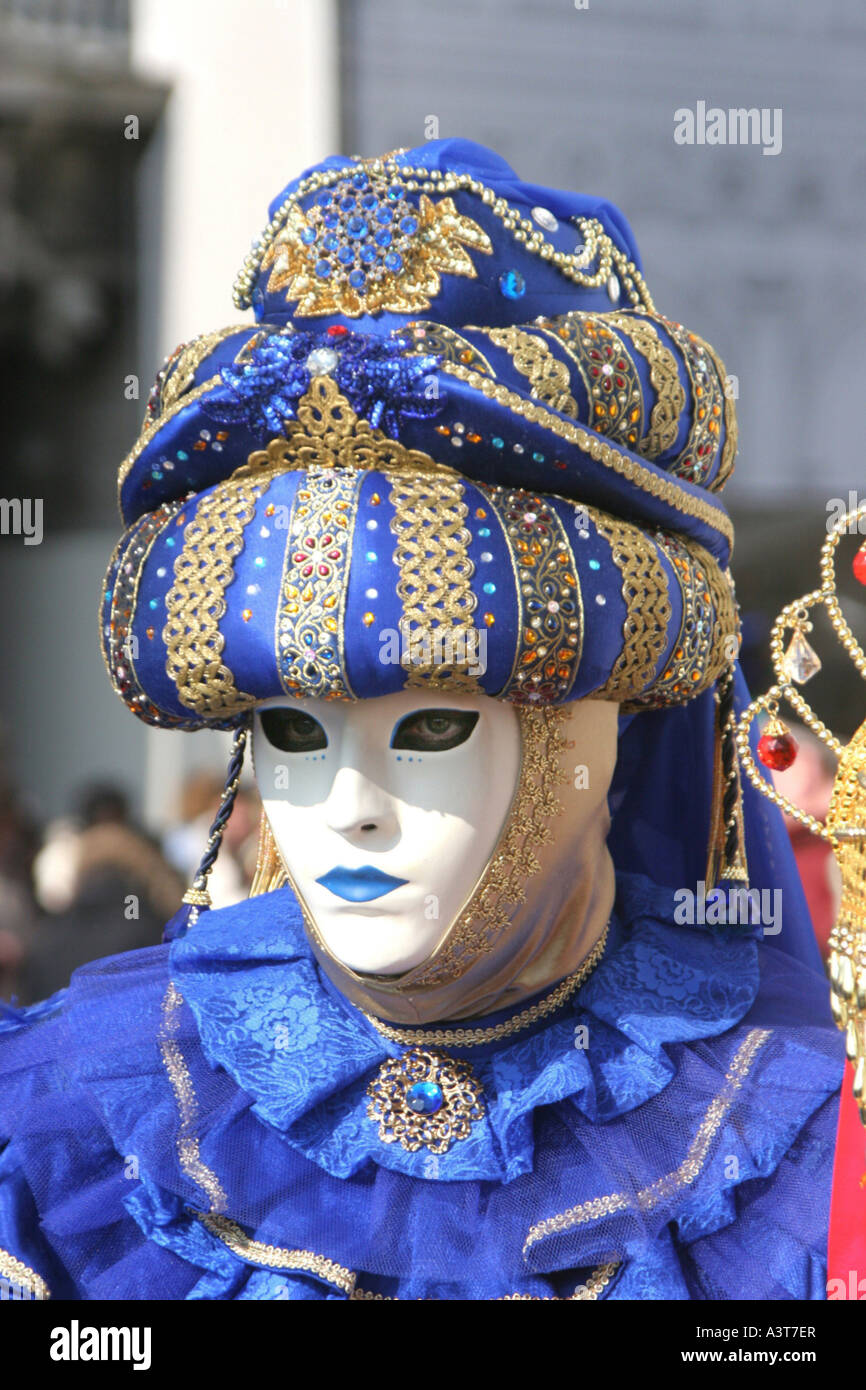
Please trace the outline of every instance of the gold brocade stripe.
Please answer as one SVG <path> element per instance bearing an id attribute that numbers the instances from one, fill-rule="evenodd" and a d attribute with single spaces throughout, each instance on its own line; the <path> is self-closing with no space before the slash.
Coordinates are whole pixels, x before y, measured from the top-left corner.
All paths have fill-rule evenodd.
<path id="1" fill-rule="evenodd" d="M 234 562 L 244 546 L 244 532 L 255 514 L 256 503 L 269 486 L 274 472 L 240 470 L 228 481 L 200 495 L 194 517 L 184 529 L 184 545 L 174 564 L 174 581 L 166 597 L 167 620 L 161 635 L 166 648 L 166 673 L 176 686 L 179 702 L 199 715 L 210 719 L 229 717 L 252 707 L 255 697 L 238 689 L 231 671 L 221 658 L 226 641 L 218 626 L 226 610 L 225 592 L 234 577 Z"/>
<path id="2" fill-rule="evenodd" d="M 176 404 L 181 397 L 186 395 L 193 382 L 195 372 L 221 342 L 232 335 L 248 329 L 249 325 L 237 324 L 225 328 L 201 335 L 183 346 L 178 355 L 169 376 L 162 386 L 161 393 L 161 415 Z"/>
<path id="3" fill-rule="evenodd" d="M 175 1035 L 179 1025 L 179 1011 L 183 1003 L 182 995 L 171 981 L 162 1000 L 162 1023 L 159 1034 L 160 1053 L 175 1097 L 179 1116 L 179 1127 L 176 1144 L 181 1169 L 205 1192 L 211 1204 L 211 1210 L 216 1212 L 225 1206 L 227 1199 L 219 1179 L 200 1157 L 199 1142 L 194 1132 L 198 1117 L 198 1103 L 191 1077 Z"/>
<path id="4" fill-rule="evenodd" d="M 652 409 L 648 431 L 638 450 L 643 457 L 654 459 L 672 447 L 676 439 L 685 402 L 685 391 L 680 380 L 675 356 L 663 343 L 653 324 L 645 319 L 626 312 L 603 315 L 631 340 L 648 364 L 651 383 L 656 393 L 656 400 Z"/>
<path id="5" fill-rule="evenodd" d="M 543 401 L 559 412 L 573 418 L 578 417 L 578 407 L 570 389 L 570 376 L 567 366 L 556 358 L 544 341 L 531 332 L 514 327 L 494 329 L 475 329 L 487 336 L 493 344 L 506 350 L 516 370 L 529 379 L 532 397 Z"/>
<path id="6" fill-rule="evenodd" d="M 262 1267 L 311 1274 L 325 1280 L 351 1296 L 355 1285 L 356 1276 L 352 1271 L 325 1257 L 306 1250 L 281 1248 L 255 1240 L 246 1233 L 242 1227 L 227 1217 L 196 1212 L 194 1214 L 208 1231 L 224 1244 L 236 1255 L 245 1261 Z"/>
<path id="7" fill-rule="evenodd" d="M 118 501 L 120 501 L 120 493 L 127 476 L 143 451 L 160 430 L 183 409 L 192 404 L 220 384 L 222 379 L 220 375 L 215 375 L 182 397 L 166 412 L 142 431 L 132 449 L 120 465 L 118 476 Z"/>
<path id="8" fill-rule="evenodd" d="M 536 1295 L 517 1293 L 501 1296 L 487 1301 L 596 1301 L 619 1268 L 622 1262 L 617 1259 L 595 1269 L 586 1282 L 577 1286 L 573 1293 L 565 1299 L 561 1299 L 554 1295 Z M 352 1300 L 365 1301 L 403 1301 L 397 1296 L 391 1296 L 369 1291 L 356 1287 L 350 1296 Z M 420 1301 L 438 1301 L 436 1300 L 416 1300 Z"/>
<path id="9" fill-rule="evenodd" d="M 573 444 L 647 493 L 684 515 L 692 517 L 709 526 L 732 545 L 734 536 L 732 522 L 723 512 L 702 498 L 693 496 L 667 478 L 656 476 L 636 460 L 628 457 L 608 443 L 590 434 L 586 429 L 558 417 L 542 406 L 476 373 L 447 362 L 442 364 L 441 370 L 465 382 L 521 417 L 543 426 L 557 436 Z"/>
<path id="10" fill-rule="evenodd" d="M 530 1228 L 523 1249 L 524 1254 L 535 1244 L 546 1237 L 627 1209 L 650 1211 L 682 1188 L 694 1182 L 701 1173 L 714 1139 L 732 1106 L 757 1054 L 772 1035 L 772 1029 L 754 1029 L 749 1032 L 732 1060 L 722 1089 L 710 1105 L 696 1133 L 685 1158 L 680 1166 L 634 1194 L 621 1192 L 595 1198 L 537 1223 Z"/>
<path id="11" fill-rule="evenodd" d="M 613 331 L 607 314 L 595 315 L 581 311 L 573 311 L 553 321 L 544 322 L 541 329 L 565 351 L 578 370 L 587 395 L 588 425 L 618 443 L 637 451 L 640 446 L 644 417 L 643 391 L 635 364 L 621 337 Z"/>
<path id="12" fill-rule="evenodd" d="M 389 500 L 395 510 L 389 527 L 396 538 L 394 560 L 400 570 L 396 587 L 403 609 L 400 623 L 402 662 L 408 673 L 407 686 L 434 685 L 440 689 L 473 693 L 479 690 L 477 676 L 469 674 L 479 650 L 472 618 L 477 602 L 470 585 L 475 569 L 467 550 L 472 537 L 465 524 L 468 513 L 462 480 L 449 470 L 419 473 L 386 469 L 391 489 Z"/>
<path id="13" fill-rule="evenodd" d="M 437 1029 L 423 1031 L 394 1027 L 365 1012 L 365 1017 L 381 1035 L 394 1042 L 427 1046 L 447 1046 L 468 1047 L 488 1044 L 513 1035 L 555 1012 L 580 988 L 601 959 L 606 948 L 609 932 L 609 923 L 579 969 L 558 984 L 552 992 L 534 1005 L 521 1011 L 512 1018 L 494 1026 L 477 1028 Z"/>
<path id="14" fill-rule="evenodd" d="M 712 467 L 718 450 L 724 393 L 724 380 L 717 375 L 718 364 L 705 341 L 676 322 L 662 317 L 664 328 L 680 349 L 691 387 L 692 407 L 692 418 L 685 444 L 678 457 L 667 466 L 672 473 L 687 477 L 694 482 L 703 484 Z M 706 360 L 705 353 L 711 358 L 712 366 Z"/>
<path id="15" fill-rule="evenodd" d="M 672 611 L 666 575 L 656 547 L 640 528 L 618 520 L 604 513 L 586 508 L 599 532 L 610 544 L 613 560 L 621 574 L 622 596 L 626 606 L 626 617 L 623 627 L 623 647 L 604 686 L 593 697 L 621 702 L 640 697 L 653 679 L 667 644 Z"/>
<path id="16" fill-rule="evenodd" d="M 46 1282 L 34 1271 L 23 1262 L 4 1249 L 0 1247 L 0 1277 L 11 1285 L 24 1290 L 33 1297 L 39 1300 L 46 1300 L 51 1298 L 51 1292 Z"/>
<path id="17" fill-rule="evenodd" d="M 423 319 L 411 321 L 405 328 L 392 330 L 391 338 L 412 338 L 414 347 L 421 353 L 438 355 L 442 360 L 453 362 L 493 378 L 495 374 L 491 364 L 478 347 L 450 326 Z"/>

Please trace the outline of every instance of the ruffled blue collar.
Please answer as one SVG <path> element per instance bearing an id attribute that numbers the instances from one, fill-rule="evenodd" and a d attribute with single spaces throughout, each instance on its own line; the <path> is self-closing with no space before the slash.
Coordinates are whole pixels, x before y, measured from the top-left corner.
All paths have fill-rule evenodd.
<path id="1" fill-rule="evenodd" d="M 737 1024 L 753 1005 L 760 983 L 756 941 L 673 924 L 674 895 L 639 876 L 622 875 L 604 957 L 581 989 L 552 1016 L 493 1045 L 446 1051 L 469 1061 L 483 1089 L 484 1116 L 443 1155 L 382 1142 L 377 1123 L 369 1118 L 367 1088 L 386 1058 L 402 1056 L 405 1047 L 388 1041 L 324 979 L 309 950 L 297 908 L 289 894 L 265 895 L 229 910 L 205 914 L 190 933 L 171 944 L 170 973 L 193 1012 L 208 1064 L 229 1074 L 252 1100 L 252 1112 L 293 1148 L 337 1178 L 349 1177 L 371 1164 L 413 1177 L 509 1182 L 533 1169 L 535 1109 L 564 1103 L 591 1122 L 606 1122 L 640 1105 L 664 1089 L 677 1072 L 669 1046 L 718 1036 Z M 464 1027 L 488 1027 L 507 1018 L 508 1014 L 461 1022 Z"/>

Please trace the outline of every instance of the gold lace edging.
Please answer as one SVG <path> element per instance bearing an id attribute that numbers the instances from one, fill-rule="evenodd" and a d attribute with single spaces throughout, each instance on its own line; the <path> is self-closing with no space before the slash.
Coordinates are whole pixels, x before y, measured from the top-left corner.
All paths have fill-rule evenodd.
<path id="1" fill-rule="evenodd" d="M 623 702 L 640 696 L 653 680 L 667 645 L 672 614 L 666 574 L 655 545 L 640 528 L 597 511 L 590 511 L 590 515 L 600 533 L 610 544 L 613 559 L 622 576 L 622 595 L 627 610 L 623 630 L 623 646 L 607 681 L 595 697 Z"/>
<path id="2" fill-rule="evenodd" d="M 628 1209 L 652 1211 L 664 1200 L 695 1181 L 702 1171 L 712 1144 L 760 1050 L 772 1035 L 772 1030 L 752 1029 L 737 1050 L 726 1074 L 724 1085 L 709 1107 L 681 1164 L 675 1169 L 634 1194 L 620 1192 L 593 1199 L 537 1223 L 530 1228 L 523 1249 L 524 1254 L 537 1242 L 547 1237 Z"/>
<path id="3" fill-rule="evenodd" d="M 4 1249 L 0 1247 L 0 1277 L 10 1284 L 27 1292 L 30 1296 L 39 1300 L 47 1300 L 51 1298 L 51 1292 L 44 1279 L 23 1262 Z"/>
<path id="4" fill-rule="evenodd" d="M 212 1211 L 218 1212 L 226 1205 L 227 1197 L 219 1179 L 201 1158 L 198 1139 L 194 1132 L 198 1117 L 198 1103 L 191 1077 L 175 1035 L 179 1025 L 179 1012 L 184 998 L 171 981 L 163 999 L 159 1042 L 160 1054 L 168 1076 L 178 1109 L 179 1125 L 176 1146 L 181 1169 L 208 1196 Z"/>
<path id="5" fill-rule="evenodd" d="M 194 1215 L 208 1231 L 244 1261 L 266 1268 L 311 1274 L 326 1281 L 351 1296 L 355 1285 L 356 1276 L 352 1271 L 325 1257 L 307 1250 L 281 1248 L 255 1240 L 246 1233 L 241 1226 L 224 1216 L 202 1213 L 195 1211 Z"/>

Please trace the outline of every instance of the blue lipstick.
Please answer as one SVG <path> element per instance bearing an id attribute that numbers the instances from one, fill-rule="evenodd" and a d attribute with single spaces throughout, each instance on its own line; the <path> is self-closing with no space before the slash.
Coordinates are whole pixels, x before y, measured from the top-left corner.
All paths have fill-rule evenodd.
<path id="1" fill-rule="evenodd" d="M 320 884 L 339 897 L 351 902 L 369 902 L 381 897 L 409 881 L 388 874 L 372 866 L 366 866 L 352 870 L 339 865 L 315 880 Z"/>

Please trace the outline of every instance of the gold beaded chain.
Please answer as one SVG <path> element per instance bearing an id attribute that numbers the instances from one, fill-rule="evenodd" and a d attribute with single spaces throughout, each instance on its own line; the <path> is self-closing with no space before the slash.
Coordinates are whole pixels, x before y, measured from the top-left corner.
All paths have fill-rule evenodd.
<path id="1" fill-rule="evenodd" d="M 597 943 L 577 971 L 559 983 L 551 993 L 537 1003 L 500 1024 L 483 1028 L 438 1029 L 425 1031 L 397 1028 L 365 1012 L 364 1016 L 382 1036 L 393 1042 L 429 1046 L 447 1046 L 470 1047 L 495 1042 L 518 1032 L 553 1013 L 579 989 L 600 960 L 606 948 L 610 927 L 609 922 Z"/>
<path id="2" fill-rule="evenodd" d="M 584 250 L 578 254 L 559 251 L 546 239 L 533 221 L 523 216 L 491 188 L 469 174 L 399 165 L 394 159 L 361 160 L 361 166 L 373 175 L 391 173 L 400 177 L 408 191 L 441 194 L 463 190 L 479 196 L 492 212 L 529 252 L 553 263 L 565 277 L 584 288 L 598 288 L 607 283 L 615 266 L 631 306 L 655 313 L 655 307 L 642 274 L 610 237 L 598 219 L 573 219 L 584 240 Z M 264 257 L 280 231 L 291 207 L 309 194 L 332 185 L 358 172 L 359 164 L 348 164 L 337 169 L 319 170 L 301 180 L 294 192 L 282 203 L 245 258 L 233 288 L 233 303 L 240 310 L 250 308 L 252 291 Z M 595 256 L 598 250 L 599 264 L 593 273 L 580 268 Z"/>
<path id="3" fill-rule="evenodd" d="M 770 636 L 770 654 L 777 681 L 767 692 L 753 700 L 739 719 L 736 730 L 737 749 L 742 766 L 753 785 L 767 798 L 815 834 L 837 848 L 840 835 L 850 837 L 859 833 L 856 828 L 844 827 L 832 831 L 814 817 L 797 807 L 768 783 L 761 774 L 752 755 L 749 739 L 751 724 L 759 711 L 768 714 L 773 721 L 778 721 L 779 702 L 783 700 L 799 715 L 803 722 L 838 757 L 844 752 L 843 745 L 819 718 L 793 684 L 784 653 L 784 636 L 787 631 L 802 633 L 808 626 L 808 614 L 814 607 L 823 607 L 846 652 L 850 655 L 859 674 L 866 679 L 866 655 L 854 637 L 842 612 L 836 588 L 835 553 L 842 536 L 846 534 L 850 524 L 864 514 L 864 505 L 848 512 L 835 523 L 821 549 L 820 562 L 821 586 L 785 606 L 776 619 Z"/>

